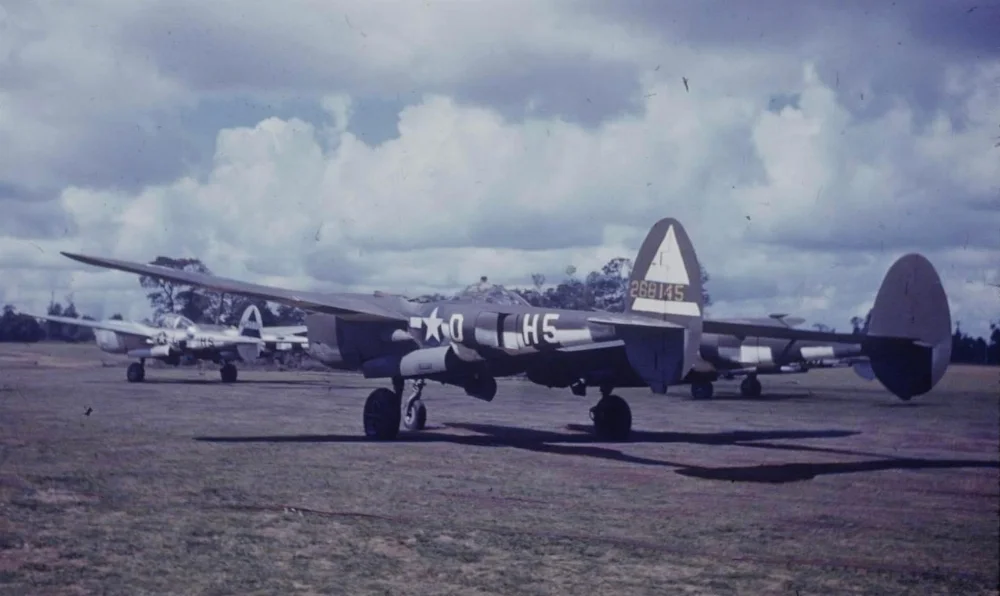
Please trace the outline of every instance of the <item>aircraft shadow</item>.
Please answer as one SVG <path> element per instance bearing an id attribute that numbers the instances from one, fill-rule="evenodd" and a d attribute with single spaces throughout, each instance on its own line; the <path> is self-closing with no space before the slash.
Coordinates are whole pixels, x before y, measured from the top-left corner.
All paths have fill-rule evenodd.
<path id="1" fill-rule="evenodd" d="M 957 459 L 932 460 L 924 458 L 892 458 L 855 462 L 811 463 L 795 463 L 721 468 L 689 467 L 678 469 L 676 473 L 689 477 L 712 480 L 726 480 L 732 482 L 781 483 L 810 480 L 818 476 L 851 473 L 896 470 L 977 468 L 991 468 L 1000 469 L 1000 462 L 979 460 Z"/>
<path id="2" fill-rule="evenodd" d="M 895 402 L 871 404 L 875 407 L 882 408 L 895 409 L 899 408 L 904 409 L 915 408 L 940 407 L 944 404 L 939 403 L 925 402 L 908 402 L 899 401 Z"/>
<path id="3" fill-rule="evenodd" d="M 194 437 L 196 441 L 225 443 L 377 443 L 387 446 L 411 443 L 444 443 L 480 447 L 508 447 L 549 454 L 596 458 L 640 465 L 673 468 L 675 473 L 688 477 L 709 480 L 724 480 L 732 482 L 783 483 L 803 481 L 826 475 L 877 471 L 895 469 L 1000 468 L 1000 462 L 977 460 L 932 460 L 921 458 L 898 458 L 863 452 L 798 445 L 762 443 L 758 441 L 789 439 L 841 438 L 860 434 L 856 431 L 836 430 L 818 430 L 732 431 L 713 433 L 698 433 L 633 431 L 630 443 L 682 443 L 713 446 L 724 445 L 807 452 L 817 452 L 878 457 L 873 460 L 857 462 L 773 464 L 750 466 L 716 468 L 690 465 L 628 454 L 613 448 L 590 432 L 590 427 L 582 425 L 567 425 L 568 433 L 488 424 L 446 423 L 442 427 L 461 429 L 479 433 L 475 435 L 456 435 L 434 432 L 438 427 L 431 427 L 421 432 L 401 432 L 397 440 L 391 443 L 383 443 L 358 435 L 286 435 L 270 436 Z"/>
<path id="4" fill-rule="evenodd" d="M 245 380 L 234 383 L 223 383 L 219 378 L 193 378 L 187 379 L 147 378 L 142 383 L 147 384 L 182 385 L 222 385 L 238 387 L 242 385 L 255 386 L 262 386 L 271 385 L 276 386 L 321 387 L 325 388 L 332 387 L 340 389 L 364 389 L 368 386 L 333 384 L 327 381 L 317 380 L 289 380 L 275 379 Z"/>
<path id="5" fill-rule="evenodd" d="M 770 402 L 803 399 L 814 397 L 813 393 L 764 394 L 756 397 L 747 397 L 737 393 L 716 393 L 709 399 L 697 399 L 687 395 L 687 401 L 708 402 L 733 402 L 737 401 L 748 402 Z"/>

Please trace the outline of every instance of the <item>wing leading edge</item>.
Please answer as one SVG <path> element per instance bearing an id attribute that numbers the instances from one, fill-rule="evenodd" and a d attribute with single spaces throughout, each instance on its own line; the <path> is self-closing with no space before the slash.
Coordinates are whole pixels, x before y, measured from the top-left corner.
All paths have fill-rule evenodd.
<path id="1" fill-rule="evenodd" d="M 402 313 L 380 305 L 377 298 L 356 294 L 325 294 L 313 292 L 291 290 L 244 282 L 223 277 L 113 259 L 61 252 L 63 256 L 89 265 L 132 273 L 199 287 L 218 292 L 237 294 L 272 301 L 307 310 L 355 319 L 365 319 L 405 321 L 409 318 Z"/>

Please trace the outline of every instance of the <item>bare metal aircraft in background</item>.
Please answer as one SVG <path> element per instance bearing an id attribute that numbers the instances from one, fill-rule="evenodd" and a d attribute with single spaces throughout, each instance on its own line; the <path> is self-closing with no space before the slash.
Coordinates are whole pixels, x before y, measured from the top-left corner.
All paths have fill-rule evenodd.
<path id="1" fill-rule="evenodd" d="M 119 260 L 66 253 L 69 258 L 92 265 L 290 305 L 309 311 L 305 321 L 311 355 L 333 369 L 361 371 L 365 377 L 391 379 L 392 388 L 377 388 L 367 398 L 362 419 L 366 436 L 387 440 L 396 438 L 402 420 L 408 429 L 423 429 L 427 413 L 421 397 L 427 379 L 458 386 L 471 396 L 491 402 L 497 391 L 496 378 L 521 373 L 534 383 L 550 387 L 569 387 L 580 396 L 590 387 L 598 388 L 601 398 L 590 410 L 597 434 L 611 440 L 627 439 L 633 421 L 627 402 L 612 392 L 617 388 L 648 387 L 656 394 L 665 394 L 669 386 L 690 383 L 693 389 L 709 387 L 720 371 L 701 356 L 704 336 L 734 337 L 740 345 L 776 350 L 774 346 L 849 344 L 868 359 L 874 378 L 903 401 L 930 391 L 944 375 L 950 360 L 951 325 L 948 301 L 937 272 L 926 258 L 918 254 L 903 255 L 889 268 L 875 299 L 867 332 L 859 335 L 803 330 L 772 322 L 704 319 L 702 310 L 699 262 L 686 231 L 676 219 L 665 218 L 654 224 L 641 246 L 630 277 L 624 313 L 565 310 L 518 304 L 487 304 L 454 300 L 415 304 L 395 295 L 346 293 L 330 294 L 276 288 L 229 279 Z M 414 381 L 415 391 L 402 403 L 406 380 Z"/>
<path id="2" fill-rule="evenodd" d="M 163 316 L 158 327 L 131 321 L 113 320 L 93 321 L 84 319 L 46 315 L 29 315 L 36 318 L 62 324 L 94 328 L 97 346 L 106 353 L 125 354 L 138 360 L 127 368 L 126 377 L 129 382 L 142 382 L 145 378 L 145 359 L 156 359 L 175 366 L 200 360 L 221 364 L 220 373 L 223 382 L 235 382 L 237 378 L 236 360 L 254 361 L 265 352 L 284 351 L 307 347 L 307 338 L 295 335 L 286 328 L 262 327 L 260 310 L 252 304 L 245 309 L 237 328 L 215 325 L 196 325 L 185 317 L 172 313 Z"/>

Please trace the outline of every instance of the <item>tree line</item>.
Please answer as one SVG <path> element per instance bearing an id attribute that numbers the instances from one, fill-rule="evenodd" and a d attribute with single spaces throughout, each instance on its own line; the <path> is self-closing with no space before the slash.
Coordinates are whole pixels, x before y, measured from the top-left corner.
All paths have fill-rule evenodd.
<path id="1" fill-rule="evenodd" d="M 534 306 L 614 312 L 623 312 L 633 261 L 619 256 L 610 260 L 599 270 L 578 277 L 576 266 L 568 267 L 562 280 L 546 288 L 546 277 L 541 273 L 532 274 L 532 286 L 506 288 L 489 284 L 486 276 L 463 293 L 486 298 L 493 292 L 512 292 Z M 149 324 L 168 312 L 179 314 L 196 323 L 236 326 L 247 305 L 254 304 L 259 308 L 264 326 L 301 325 L 306 314 L 300 309 L 283 305 L 272 306 L 267 301 L 214 292 L 193 286 L 140 276 L 140 284 L 145 290 L 153 315 L 142 322 Z M 81 342 L 94 340 L 94 335 L 91 329 L 48 322 L 41 324 L 31 316 L 18 313 L 14 305 L 5 305 L 0 320 L 0 342 L 35 342 L 43 340 Z M 991 335 L 987 338 L 970 336 L 961 330 L 960 322 L 956 322 L 952 343 L 952 363 L 1000 364 L 1000 320 L 990 324 Z M 198 259 L 159 256 L 149 264 L 210 275 L 212 271 Z M 47 311 L 49 315 L 95 320 L 87 315 L 80 316 L 70 295 L 65 306 L 52 299 Z M 870 310 L 865 317 L 856 316 L 849 319 L 853 333 L 861 333 L 866 329 L 871 315 Z M 710 278 L 703 266 L 700 273 L 702 284 L 702 299 L 705 306 L 713 304 L 707 288 Z M 453 298 L 442 294 L 426 294 L 407 299 L 422 303 Z M 812 326 L 821 331 L 836 331 L 832 328 L 818 322 Z M 122 320 L 120 313 L 110 318 Z"/>

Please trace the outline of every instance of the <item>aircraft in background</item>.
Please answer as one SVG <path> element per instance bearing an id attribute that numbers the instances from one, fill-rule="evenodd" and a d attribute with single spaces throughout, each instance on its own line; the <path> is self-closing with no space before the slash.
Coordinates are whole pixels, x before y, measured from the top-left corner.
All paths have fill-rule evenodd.
<path id="1" fill-rule="evenodd" d="M 854 367 L 855 372 L 870 380 L 858 367 L 867 362 L 861 343 L 824 342 L 757 335 L 748 337 L 731 334 L 702 332 L 699 354 L 700 362 L 695 367 L 699 374 L 691 386 L 692 398 L 709 399 L 713 394 L 712 382 L 721 379 L 731 380 L 742 377 L 740 392 L 743 397 L 759 397 L 763 391 L 758 375 L 801 374 L 815 368 Z M 804 322 L 803 318 L 774 313 L 768 317 L 717 319 L 721 324 L 767 326 L 783 329 L 792 329 Z"/>
<path id="2" fill-rule="evenodd" d="M 29 315 L 36 318 L 63 324 L 94 328 L 97 346 L 106 353 L 125 354 L 140 361 L 129 364 L 126 373 L 128 382 L 142 382 L 145 378 L 145 359 L 153 358 L 174 366 L 201 360 L 221 364 L 220 373 L 222 381 L 228 383 L 237 381 L 236 360 L 254 361 L 265 352 L 283 351 L 308 348 L 307 338 L 290 332 L 284 327 L 261 327 L 261 312 L 254 304 L 245 309 L 237 327 L 197 324 L 178 314 L 168 313 L 161 318 L 157 327 L 138 322 L 115 320 L 92 321 L 83 319 L 46 315 Z"/>
<path id="3" fill-rule="evenodd" d="M 366 378 L 391 378 L 392 387 L 373 390 L 364 404 L 363 423 L 366 436 L 389 441 L 397 436 L 401 422 L 411 431 L 425 428 L 426 410 L 421 398 L 427 379 L 458 386 L 471 396 L 491 402 L 497 391 L 496 377 L 524 374 L 533 383 L 550 387 L 573 387 L 574 394 L 585 395 L 587 387 L 597 387 L 602 398 L 589 410 L 598 436 L 619 441 L 629 436 L 633 417 L 626 401 L 612 392 L 617 388 L 647 387 L 656 394 L 665 394 L 669 386 L 690 383 L 693 391 L 702 389 L 718 377 L 718 372 L 700 356 L 704 334 L 736 337 L 742 345 L 759 346 L 771 339 L 822 346 L 838 343 L 856 345 L 869 360 L 874 376 L 892 393 L 904 401 L 930 391 L 946 372 L 951 352 L 951 318 L 947 297 L 935 268 L 922 254 L 900 256 L 885 275 L 872 310 L 868 333 L 860 335 L 803 330 L 781 325 L 703 318 L 700 267 L 688 234 L 677 220 L 666 217 L 652 226 L 638 253 L 631 275 L 623 314 L 456 300 L 415 303 L 393 295 L 348 293 L 330 294 L 284 289 L 150 265 L 62 252 L 64 256 L 84 263 L 223 292 L 281 303 L 305 310 L 310 355 L 331 368 L 362 372 Z M 414 392 L 403 402 L 405 381 L 414 381 Z"/>

